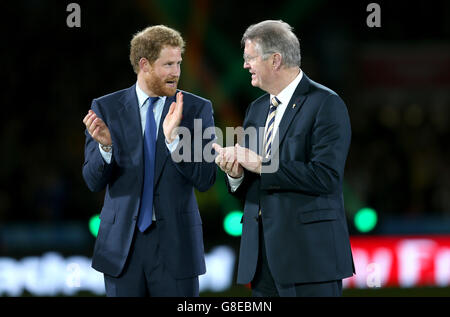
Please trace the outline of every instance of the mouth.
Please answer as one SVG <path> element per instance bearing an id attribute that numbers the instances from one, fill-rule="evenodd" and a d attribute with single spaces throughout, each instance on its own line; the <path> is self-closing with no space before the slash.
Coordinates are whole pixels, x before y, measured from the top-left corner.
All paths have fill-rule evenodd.
<path id="1" fill-rule="evenodd" d="M 167 80 L 166 83 L 166 85 L 172 88 L 175 88 L 177 86 L 178 80 Z"/>

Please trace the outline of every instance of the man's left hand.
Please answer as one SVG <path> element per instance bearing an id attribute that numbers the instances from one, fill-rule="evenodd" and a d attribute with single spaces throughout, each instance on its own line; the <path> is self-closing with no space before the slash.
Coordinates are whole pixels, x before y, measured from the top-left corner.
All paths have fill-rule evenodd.
<path id="1" fill-rule="evenodd" d="M 176 96 L 176 102 L 172 102 L 172 103 L 166 116 L 163 123 L 163 128 L 164 134 L 166 139 L 169 144 L 173 142 L 177 135 L 177 129 L 180 123 L 182 118 L 183 102 L 183 96 L 181 92 L 178 92 Z"/>
<path id="2" fill-rule="evenodd" d="M 241 164 L 242 167 L 249 171 L 254 173 L 261 174 L 262 162 L 262 157 L 247 148 L 243 147 L 236 143 L 235 148 L 236 152 L 236 157 L 237 161 Z"/>
<path id="3" fill-rule="evenodd" d="M 223 171 L 233 178 L 238 178 L 242 177 L 243 173 L 243 168 L 236 159 L 236 151 L 235 147 L 227 147 L 223 148 L 215 142 L 213 145 L 214 150 L 218 153 L 215 160 L 216 163 L 220 168 Z"/>

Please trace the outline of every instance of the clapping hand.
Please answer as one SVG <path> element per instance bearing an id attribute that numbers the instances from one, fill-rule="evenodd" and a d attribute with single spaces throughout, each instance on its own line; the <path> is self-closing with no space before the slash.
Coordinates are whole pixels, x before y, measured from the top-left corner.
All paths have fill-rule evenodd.
<path id="1" fill-rule="evenodd" d="M 176 102 L 172 102 L 172 103 L 166 116 L 163 123 L 163 129 L 165 137 L 168 143 L 172 143 L 172 141 L 176 138 L 177 134 L 177 129 L 182 119 L 183 103 L 183 96 L 181 92 L 178 92 L 176 96 Z"/>
<path id="2" fill-rule="evenodd" d="M 105 123 L 102 119 L 97 116 L 93 110 L 89 110 L 88 114 L 87 114 L 83 120 L 88 132 L 94 140 L 104 146 L 110 146 L 112 143 L 111 135 L 109 130 Z"/>

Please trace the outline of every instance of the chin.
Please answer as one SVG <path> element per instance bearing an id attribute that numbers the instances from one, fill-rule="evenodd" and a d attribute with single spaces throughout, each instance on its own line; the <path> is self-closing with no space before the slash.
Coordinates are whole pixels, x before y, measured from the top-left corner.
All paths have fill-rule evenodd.
<path id="1" fill-rule="evenodd" d="M 168 88 L 165 90 L 166 94 L 166 96 L 172 96 L 176 94 L 177 87 L 176 89 L 176 87 L 174 88 Z"/>
<path id="2" fill-rule="evenodd" d="M 161 87 L 161 88 L 157 94 L 160 96 L 169 96 L 167 97 L 174 96 L 176 93 L 177 87 Z"/>

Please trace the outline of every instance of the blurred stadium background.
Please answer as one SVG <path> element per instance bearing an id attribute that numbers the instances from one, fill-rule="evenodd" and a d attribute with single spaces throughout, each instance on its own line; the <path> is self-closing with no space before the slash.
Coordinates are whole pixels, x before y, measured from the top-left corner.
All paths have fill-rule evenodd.
<path id="1" fill-rule="evenodd" d="M 2 45 L 1 56 L 4 81 L 1 97 L 0 147 L 2 151 L 0 171 L 0 296 L 104 296 L 102 275 L 89 267 L 95 238 L 96 216 L 102 207 L 103 195 L 90 193 L 81 177 L 84 146 L 83 118 L 93 98 L 133 85 L 136 79 L 128 60 L 129 42 L 133 34 L 149 25 L 164 24 L 178 29 L 187 42 L 182 68 L 180 88 L 212 99 L 217 127 L 241 126 L 246 106 L 263 92 L 251 86 L 248 72 L 243 69 L 241 36 L 249 25 L 265 19 L 281 19 L 292 25 L 301 41 L 303 71 L 311 78 L 338 92 L 347 104 L 352 124 L 353 136 L 345 174 L 345 203 L 358 275 L 345 281 L 344 296 L 450 296 L 450 166 L 449 137 L 450 99 L 450 3 L 446 1 L 374 1 L 381 7 L 381 28 L 369 28 L 366 23 L 368 1 L 291 0 L 268 3 L 259 1 L 155 0 L 109 1 L 49 1 L 26 0 L 1 3 Z M 239 237 L 240 203 L 228 195 L 222 175 L 219 171 L 216 183 L 207 193 L 197 193 L 203 222 L 208 274 L 201 277 L 201 296 L 249 296 L 249 288 L 235 284 Z M 77 2 L 81 8 L 81 27 L 69 28 L 66 24 L 67 4 Z"/>

